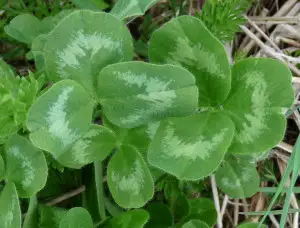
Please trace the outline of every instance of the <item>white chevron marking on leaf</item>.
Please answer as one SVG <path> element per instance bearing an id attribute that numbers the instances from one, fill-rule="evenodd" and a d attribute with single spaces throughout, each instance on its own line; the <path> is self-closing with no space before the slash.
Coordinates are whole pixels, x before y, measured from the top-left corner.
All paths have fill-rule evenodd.
<path id="1" fill-rule="evenodd" d="M 80 64 L 80 60 L 77 58 L 82 58 L 89 54 L 92 56 L 88 57 L 91 59 L 95 54 L 97 54 L 100 49 L 104 49 L 109 52 L 116 51 L 121 54 L 122 47 L 122 43 L 118 41 L 114 40 L 110 37 L 95 33 L 93 34 L 87 34 L 82 30 L 80 30 L 75 33 L 71 35 L 71 40 L 65 49 L 57 51 L 58 58 L 57 63 L 58 71 L 63 78 L 68 78 L 69 74 L 65 71 L 65 67 L 79 68 Z"/>
<path id="2" fill-rule="evenodd" d="M 127 86 L 131 86 L 135 85 L 140 88 L 144 88 L 147 93 L 163 91 L 167 90 L 169 85 L 172 81 L 173 80 L 165 81 L 161 80 L 159 77 L 153 78 L 154 77 L 149 77 L 145 74 L 134 74 L 136 73 L 130 71 L 126 72 L 124 72 L 114 71 L 113 74 L 117 76 L 118 79 L 124 81 Z"/>
<path id="3" fill-rule="evenodd" d="M 80 164 L 84 164 L 88 161 L 88 157 L 89 153 L 85 150 L 91 145 L 92 141 L 91 138 L 96 136 L 100 134 L 101 133 L 101 129 L 97 130 L 95 129 L 91 129 L 85 134 L 83 138 L 77 141 L 76 142 L 72 148 L 72 152 L 74 159 L 75 162 Z"/>
<path id="4" fill-rule="evenodd" d="M 15 146 L 10 148 L 9 147 L 8 153 L 12 155 L 20 161 L 21 161 L 21 168 L 23 168 L 24 174 L 24 178 L 21 183 L 24 188 L 25 186 L 25 188 L 29 187 L 34 180 L 35 176 L 35 171 L 30 160 L 25 156 L 20 151 L 19 147 Z"/>
<path id="5" fill-rule="evenodd" d="M 10 205 L 10 209 L 8 211 L 6 216 L 4 217 L 6 218 L 5 221 L 4 226 L 5 228 L 7 227 L 11 227 L 14 217 L 14 216 L 13 212 L 16 204 L 16 200 L 18 200 L 14 197 L 13 197 L 10 203 L 11 203 Z"/>
<path id="6" fill-rule="evenodd" d="M 130 13 L 130 9 L 131 10 L 136 6 L 139 4 L 138 0 L 130 0 L 128 4 L 125 0 L 124 2 L 126 2 L 126 7 L 124 8 L 120 11 L 119 12 L 118 14 L 115 14 L 117 17 L 122 18 L 128 14 L 129 11 Z"/>
<path id="7" fill-rule="evenodd" d="M 242 130 L 236 135 L 236 139 L 241 143 L 252 143 L 256 138 L 260 137 L 261 132 L 267 129 L 265 122 L 267 111 L 264 107 L 268 106 L 269 100 L 268 102 L 267 87 L 267 83 L 264 78 L 264 73 L 256 71 L 247 72 L 243 77 L 246 83 L 246 90 L 253 90 L 251 98 L 252 108 L 249 113 L 244 114 L 246 121 L 242 125 Z"/>
<path id="8" fill-rule="evenodd" d="M 176 97 L 176 90 L 168 90 L 168 87 L 172 80 L 166 81 L 162 80 L 159 78 L 148 77 L 146 74 L 142 74 L 138 75 L 130 71 L 123 73 L 125 72 L 114 71 L 113 74 L 117 76 L 118 79 L 124 81 L 127 86 L 132 86 L 134 85 L 145 90 L 145 94 L 138 94 L 137 98 L 141 100 L 146 101 L 146 104 L 152 107 L 151 109 L 141 109 L 135 110 L 133 114 L 121 119 L 122 124 L 130 124 L 135 122 L 149 115 L 153 115 L 158 112 L 161 112 L 173 106 L 173 101 Z"/>
<path id="9" fill-rule="evenodd" d="M 191 142 L 187 140 L 183 140 L 176 135 L 174 127 L 170 123 L 166 128 L 164 137 L 162 140 L 162 144 L 163 156 L 166 156 L 176 158 L 182 158 L 190 160 L 195 160 L 199 158 L 205 160 L 210 157 L 212 152 L 218 147 L 223 140 L 225 134 L 228 130 L 228 128 L 224 128 L 218 133 L 214 135 L 211 139 L 207 139 L 202 136 L 198 136 L 196 141 Z"/>
<path id="10" fill-rule="evenodd" d="M 148 135 L 149 139 L 153 140 L 151 139 L 153 139 L 155 134 L 157 130 L 160 125 L 160 122 L 158 122 L 160 121 L 151 123 L 147 126 L 147 130 L 146 131 Z"/>
<path id="11" fill-rule="evenodd" d="M 238 188 L 242 186 L 241 183 L 242 182 L 238 179 L 233 180 L 235 181 L 231 181 L 229 178 L 225 177 L 223 178 L 221 179 L 223 180 L 221 180 L 224 186 L 230 189 L 234 189 Z"/>
<path id="12" fill-rule="evenodd" d="M 69 122 L 67 119 L 66 107 L 68 99 L 74 88 L 70 86 L 62 90 L 62 91 L 59 95 L 57 101 L 53 103 L 49 110 L 47 114 L 47 120 L 49 127 L 49 133 L 54 137 L 58 138 L 61 142 L 64 147 L 65 147 L 73 143 L 78 137 L 77 133 L 73 130 L 69 128 Z"/>
<path id="13" fill-rule="evenodd" d="M 131 170 L 131 172 L 129 175 L 125 176 L 121 174 L 119 174 L 115 172 L 112 173 L 112 181 L 118 186 L 121 191 L 125 191 L 130 192 L 133 194 L 138 195 L 143 187 L 144 179 L 144 173 L 141 162 L 137 160 L 134 162 L 134 166 Z"/>
<path id="14" fill-rule="evenodd" d="M 217 61 L 216 56 L 214 53 L 205 50 L 199 42 L 196 46 L 192 44 L 187 37 L 180 37 L 177 39 L 177 43 L 175 51 L 169 53 L 169 57 L 167 59 L 167 63 L 178 65 L 179 64 L 184 64 L 189 66 L 193 66 L 200 70 L 204 69 L 208 72 L 217 77 L 224 78 L 225 76 L 220 66 Z"/>

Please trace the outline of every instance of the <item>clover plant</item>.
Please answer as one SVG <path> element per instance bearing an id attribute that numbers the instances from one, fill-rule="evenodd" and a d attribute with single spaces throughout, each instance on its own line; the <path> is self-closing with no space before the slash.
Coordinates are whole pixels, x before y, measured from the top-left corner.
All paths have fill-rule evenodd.
<path id="1" fill-rule="evenodd" d="M 39 72 L 26 78 L 16 76 L 4 61 L 0 61 L 0 109 L 1 137 L 0 178 L 6 182 L 0 198 L 0 223 L 6 228 L 21 227 L 21 215 L 18 197 L 31 198 L 45 186 L 48 170 L 45 154 L 66 168 L 79 169 L 91 163 L 104 161 L 103 165 L 108 164 L 105 173 L 110 193 L 117 205 L 128 210 L 104 221 L 101 225 L 108 227 L 166 227 L 174 225 L 172 215 L 180 209 L 181 227 L 211 227 L 217 222 L 213 203 L 208 199 L 189 200 L 184 196 L 178 198 L 171 210 L 164 204 L 150 204 L 144 209 L 139 209 L 154 197 L 154 183 L 162 176 L 168 174 L 182 181 L 197 181 L 215 173 L 218 187 L 231 197 L 240 198 L 251 196 L 258 191 L 259 177 L 254 163 L 250 163 L 248 157 L 256 158 L 279 143 L 283 138 L 286 126 L 283 108 L 289 108 L 293 102 L 293 92 L 291 84 L 291 73 L 287 67 L 276 60 L 264 58 L 249 58 L 230 65 L 223 44 L 214 37 L 199 19 L 191 16 L 181 16 L 171 20 L 154 32 L 149 43 L 149 62 L 135 61 L 132 38 L 123 20 L 131 16 L 140 15 L 157 1 L 133 1 L 129 4 L 121 0 L 110 13 L 82 10 L 68 11 L 42 21 L 29 15 L 19 15 L 5 29 L 7 34 L 29 45 Z M 73 208 L 66 212 L 55 212 L 59 221 L 58 228 L 75 227 L 93 227 L 93 220 L 85 208 Z M 165 215 L 166 220 L 160 221 L 157 211 Z M 101 118 L 101 124 L 95 120 L 95 116 Z M 25 28 L 30 23 L 31 29 Z M 51 82 L 51 86 L 43 87 Z"/>

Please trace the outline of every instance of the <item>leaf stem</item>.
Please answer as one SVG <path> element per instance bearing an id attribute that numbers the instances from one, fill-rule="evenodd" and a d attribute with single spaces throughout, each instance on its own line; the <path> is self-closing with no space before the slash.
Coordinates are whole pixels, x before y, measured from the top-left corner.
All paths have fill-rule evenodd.
<path id="1" fill-rule="evenodd" d="M 217 226 L 218 228 L 222 228 L 223 227 L 221 214 L 220 210 L 220 206 L 218 192 L 216 183 L 215 178 L 216 177 L 212 174 L 210 177 L 212 190 L 213 194 L 213 198 L 214 200 L 215 206 L 217 213 Z"/>
<path id="2" fill-rule="evenodd" d="M 102 162 L 100 161 L 96 161 L 98 162 L 94 162 L 95 181 L 96 185 L 97 197 L 98 208 L 100 217 L 102 221 L 106 219 L 106 215 L 104 199 L 104 194 L 103 181 L 103 177 Z"/>
<path id="3" fill-rule="evenodd" d="M 38 218 L 36 213 L 37 211 L 37 200 L 36 195 L 34 195 L 30 198 L 28 210 L 25 216 L 24 225 L 23 223 L 23 228 L 30 228 L 34 225 L 37 224 Z"/>

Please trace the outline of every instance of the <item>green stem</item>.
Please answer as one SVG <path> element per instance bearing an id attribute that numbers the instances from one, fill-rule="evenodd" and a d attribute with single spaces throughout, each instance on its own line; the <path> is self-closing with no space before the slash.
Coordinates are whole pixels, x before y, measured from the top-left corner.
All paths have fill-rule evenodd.
<path id="1" fill-rule="evenodd" d="M 171 0 L 171 6 L 174 18 L 175 16 L 176 18 L 176 7 L 175 0 Z"/>
<path id="2" fill-rule="evenodd" d="M 94 162 L 95 181 L 96 184 L 97 198 L 99 213 L 100 217 L 102 221 L 106 219 L 106 215 L 104 199 L 104 194 L 103 181 L 103 177 L 102 162 L 100 161 L 96 161 L 98 162 Z"/>
<path id="3" fill-rule="evenodd" d="M 37 200 L 36 195 L 35 195 L 30 198 L 28 210 L 26 214 L 23 226 L 23 228 L 27 228 L 36 227 L 38 223 L 37 205 Z"/>

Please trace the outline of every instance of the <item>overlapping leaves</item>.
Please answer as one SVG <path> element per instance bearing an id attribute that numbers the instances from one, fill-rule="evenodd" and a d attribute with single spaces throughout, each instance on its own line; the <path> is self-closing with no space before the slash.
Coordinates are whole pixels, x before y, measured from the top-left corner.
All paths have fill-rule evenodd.
<path id="1" fill-rule="evenodd" d="M 50 16 L 43 19 L 44 20 L 39 20 L 38 18 L 31 14 L 21 14 L 12 19 L 9 24 L 5 26 L 4 30 L 8 35 L 17 40 L 21 42 L 23 42 L 29 45 L 31 45 L 35 39 L 36 38 L 41 35 L 49 33 L 56 25 L 62 18 L 69 14 L 73 10 L 64 10 L 54 16 Z"/>
<path id="2" fill-rule="evenodd" d="M 133 56 L 132 42 L 129 32 L 120 19 L 114 16 L 104 13 L 81 10 L 62 16 L 62 19 L 50 33 L 38 36 L 39 31 L 34 30 L 29 34 L 23 33 L 18 39 L 32 46 L 38 68 L 45 68 L 49 80 L 57 83 L 35 101 L 36 95 L 42 85 L 30 75 L 30 81 L 15 77 L 4 61 L 0 62 L 1 125 L 0 138 L 9 136 L 20 129 L 31 105 L 26 124 L 30 134 L 31 145 L 27 139 L 17 136 L 10 138 L 5 146 L 4 161 L 6 165 L 5 173 L 0 159 L 0 176 L 8 179 L 8 183 L 1 195 L 0 206 L 5 203 L 5 213 L 14 213 L 19 224 L 19 205 L 14 199 L 18 195 L 28 197 L 40 190 L 46 181 L 40 176 L 46 172 L 45 159 L 42 153 L 33 146 L 48 152 L 59 162 L 67 167 L 78 168 L 95 161 L 102 161 L 116 148 L 108 164 L 107 180 L 110 191 L 116 203 L 125 208 L 136 208 L 141 207 L 154 196 L 154 183 L 149 169 L 150 165 L 175 176 L 180 179 L 195 180 L 206 177 L 216 170 L 223 160 L 226 152 L 238 154 L 248 154 L 265 151 L 275 145 L 282 139 L 286 124 L 281 109 L 291 105 L 293 98 L 290 72 L 285 66 L 275 60 L 265 59 L 249 59 L 236 63 L 231 69 L 223 46 L 204 26 L 200 20 L 187 16 L 176 18 L 154 33 L 149 46 L 150 62 L 169 65 L 157 65 L 149 63 L 135 62 L 118 63 L 131 60 Z M 231 197 L 244 197 L 252 195 L 256 190 L 258 179 L 255 165 L 226 159 L 216 174 L 219 187 Z M 149 214 L 142 210 L 134 210 L 119 215 L 106 223 L 106 227 L 115 227 L 121 223 L 126 227 L 141 227 L 147 222 Z M 154 1 L 129 1 L 121 13 L 123 1 L 119 1 L 112 12 L 121 19 L 143 13 Z M 87 212 L 82 209 L 71 209 L 61 221 L 60 227 L 76 226 L 81 222 L 92 227 L 91 220 Z M 206 227 L 206 223 L 213 225 L 215 218 L 204 222 L 197 220 L 202 216 L 200 212 L 190 213 L 190 202 L 183 197 L 188 209 L 181 219 L 184 223 L 181 227 Z M 110 129 L 94 124 L 92 118 L 94 109 L 99 102 L 103 116 L 117 126 Z M 8 26 L 7 31 L 14 37 L 19 32 Z M 0 215 L 0 222 L 13 223 Z M 16 167 L 20 167 L 21 175 L 15 172 Z M 85 220 L 76 222 L 77 215 Z M 180 199 L 175 207 L 180 208 Z M 32 18 L 35 24 L 41 23 Z M 10 26 L 19 21 L 19 17 Z M 11 202 L 6 202 L 5 195 Z M 103 23 L 99 26 L 98 21 Z"/>
<path id="3" fill-rule="evenodd" d="M 65 17 L 61 21 L 47 36 L 46 42 L 43 49 L 43 55 L 45 62 L 47 75 L 51 81 L 58 81 L 64 79 L 72 79 L 78 82 L 91 93 L 94 93 L 97 77 L 101 69 L 107 65 L 123 61 L 131 60 L 133 56 L 132 44 L 131 37 L 128 30 L 121 21 L 112 15 L 100 12 L 96 12 L 85 10 L 80 10 L 72 13 Z M 102 22 L 100 27 L 98 21 Z"/>
<path id="4" fill-rule="evenodd" d="M 216 180 L 218 187 L 230 197 L 233 198 L 243 198 L 250 197 L 256 193 L 259 189 L 259 185 L 260 181 L 259 175 L 256 169 L 256 165 L 247 161 L 239 160 L 235 158 L 227 157 L 223 163 L 216 173 Z"/>
<path id="5" fill-rule="evenodd" d="M 63 80 L 52 87 L 37 100 L 30 110 L 28 115 L 27 126 L 31 132 L 30 139 L 35 146 L 51 153 L 59 162 L 68 167 L 75 168 L 79 168 L 94 161 L 105 159 L 107 155 L 111 152 L 115 144 L 115 134 L 105 127 L 92 124 L 92 113 L 94 104 L 94 100 L 90 96 L 78 83 L 70 80 Z"/>
<path id="6" fill-rule="evenodd" d="M 124 19 L 130 17 L 142 15 L 153 5 L 157 2 L 159 1 L 157 0 L 118 0 L 110 13 L 121 19 Z"/>
<path id="7" fill-rule="evenodd" d="M 184 67 L 194 74 L 199 90 L 199 100 L 200 112 L 214 112 L 219 109 L 219 115 L 223 117 L 208 125 L 207 129 L 213 133 L 209 137 L 208 147 L 201 146 L 207 153 L 212 150 L 214 136 L 221 131 L 217 127 L 224 122 L 233 122 L 235 134 L 231 145 L 231 138 L 221 137 L 222 144 L 227 143 L 229 147 L 222 149 L 232 153 L 245 154 L 263 152 L 278 144 L 283 137 L 286 125 L 286 121 L 282 113 L 282 107 L 290 107 L 293 101 L 293 90 L 291 86 L 291 74 L 288 68 L 276 60 L 268 59 L 246 59 L 235 64 L 230 74 L 230 68 L 223 46 L 209 33 L 200 20 L 187 16 L 183 16 L 170 21 L 154 33 L 150 41 L 149 52 L 150 60 L 159 63 L 170 63 Z M 191 128 L 195 133 L 197 124 L 207 123 L 204 117 L 189 123 L 190 128 L 186 128 L 186 132 L 180 133 L 179 128 L 187 125 L 186 119 L 182 118 L 177 120 L 176 128 L 163 129 L 161 125 L 150 147 L 149 154 L 150 163 L 182 179 L 196 179 L 201 177 L 201 169 L 206 166 L 208 157 L 199 162 L 197 170 L 192 170 L 192 164 L 201 154 L 200 148 L 190 157 L 190 161 L 184 161 L 180 155 L 182 150 L 170 149 L 166 144 L 178 145 L 190 152 L 191 142 L 192 137 L 188 135 Z M 172 137 L 168 140 L 162 141 L 171 132 L 177 137 Z M 214 154 L 214 160 L 222 160 L 222 155 Z M 215 164 L 205 176 L 214 171 L 219 166 Z M 182 167 L 189 167 L 187 173 L 183 172 Z M 172 154 L 167 159 L 166 154 Z M 226 115 L 228 120 L 223 120 Z M 159 141 L 159 147 L 155 144 Z"/>

